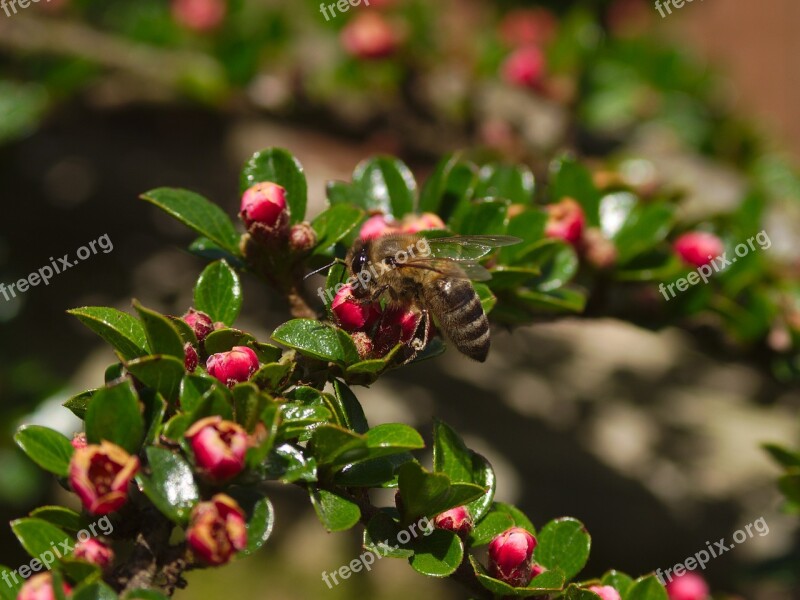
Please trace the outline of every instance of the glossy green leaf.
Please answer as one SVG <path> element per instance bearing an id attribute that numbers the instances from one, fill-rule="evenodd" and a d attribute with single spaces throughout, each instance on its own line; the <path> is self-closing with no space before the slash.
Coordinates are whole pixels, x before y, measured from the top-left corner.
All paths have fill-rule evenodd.
<path id="1" fill-rule="evenodd" d="M 102 582 L 95 582 L 86 584 L 77 587 L 70 596 L 70 600 L 119 600 L 119 598 L 112 588 Z"/>
<path id="2" fill-rule="evenodd" d="M 621 597 L 625 598 L 630 588 L 633 584 L 633 579 L 624 573 L 614 570 L 610 570 L 603 575 L 601 579 L 601 584 L 613 587 L 620 593 Z"/>
<path id="3" fill-rule="evenodd" d="M 654 575 L 650 575 L 638 579 L 631 585 L 624 597 L 624 600 L 669 600 L 665 589 Z"/>
<path id="4" fill-rule="evenodd" d="M 116 444 L 132 454 L 137 453 L 144 435 L 144 420 L 138 397 L 130 381 L 124 380 L 118 384 L 98 390 L 93 397 L 87 410 L 85 424 L 88 443 L 97 444 L 105 440 Z"/>
<path id="5" fill-rule="evenodd" d="M 183 361 L 173 356 L 153 355 L 126 362 L 126 369 L 144 384 L 156 390 L 168 401 L 172 401 L 177 398 L 180 387 L 180 383 L 185 373 Z"/>
<path id="6" fill-rule="evenodd" d="M 30 516 L 36 518 L 46 521 L 54 525 L 67 531 L 74 532 L 80 531 L 87 525 L 87 521 L 78 513 L 68 508 L 59 506 L 42 506 L 31 511 Z"/>
<path id="7" fill-rule="evenodd" d="M 75 395 L 66 400 L 62 405 L 67 408 L 77 417 L 82 420 L 84 419 L 88 405 L 92 397 L 97 390 L 95 389 L 91 389 Z"/>
<path id="8" fill-rule="evenodd" d="M 547 523 L 537 535 L 538 544 L 534 552 L 534 560 L 548 569 L 560 569 L 568 580 L 572 578 L 582 570 L 588 559 L 591 543 L 591 538 L 581 522 L 571 518 L 561 518 Z"/>
<path id="9" fill-rule="evenodd" d="M 412 173 L 404 163 L 396 158 L 385 156 L 379 156 L 362 161 L 356 168 L 353 174 L 353 185 L 361 191 L 366 200 L 366 209 L 380 211 L 399 219 L 408 213 L 413 212 L 416 194 L 416 182 Z"/>
<path id="10" fill-rule="evenodd" d="M 514 203 L 521 204 L 528 204 L 532 202 L 534 191 L 534 175 L 526 165 L 506 165 L 490 164 L 481 168 L 479 175 L 479 182 L 475 190 L 474 197 L 479 198 L 495 197 L 509 200 Z"/>
<path id="11" fill-rule="evenodd" d="M 284 363 L 275 362 L 263 365 L 251 376 L 250 381 L 262 389 L 270 391 L 277 391 L 285 386 L 294 370 L 296 364 L 292 361 L 288 361 Z"/>
<path id="12" fill-rule="evenodd" d="M 14 436 L 14 440 L 30 459 L 47 471 L 62 477 L 68 474 L 70 461 L 74 451 L 69 439 L 60 433 L 46 427 L 35 425 L 27 425 L 20 428 Z"/>
<path id="13" fill-rule="evenodd" d="M 240 189 L 242 193 L 257 183 L 266 182 L 276 183 L 286 189 L 286 199 L 290 214 L 290 220 L 293 224 L 302 221 L 305 216 L 307 200 L 307 184 L 302 165 L 291 153 L 284 149 L 278 148 L 268 148 L 253 155 L 243 168 L 240 179 Z"/>
<path id="14" fill-rule="evenodd" d="M 507 227 L 507 216 L 509 201 L 501 199 L 488 198 L 474 201 L 460 212 L 455 214 L 448 225 L 456 232 L 462 235 L 475 235 L 504 234 Z"/>
<path id="15" fill-rule="evenodd" d="M 219 415 L 229 419 L 232 415 L 232 396 L 228 388 L 212 377 L 199 374 L 185 374 L 180 385 L 179 399 L 181 410 L 191 415 L 193 422 L 207 416 Z"/>
<path id="16" fill-rule="evenodd" d="M 364 530 L 363 537 L 363 548 L 381 557 L 398 558 L 409 558 L 413 555 L 413 551 L 408 545 L 399 544 L 398 537 L 402 529 L 397 521 L 390 516 L 392 509 L 381 509 L 376 515 L 371 518 Z"/>
<path id="17" fill-rule="evenodd" d="M 17 578 L 16 583 L 12 575 L 12 569 L 3 565 L 0 565 L 0 576 L 4 576 L 4 585 L 0 587 L 0 600 L 16 600 L 19 589 L 23 586 L 24 580 Z"/>
<path id="18" fill-rule="evenodd" d="M 240 254 L 239 247 L 239 237 L 232 222 L 220 207 L 196 193 L 181 189 L 171 188 L 158 188 L 145 193 L 140 198 L 157 206 L 201 235 L 213 241 L 219 246 L 237 256 Z"/>
<path id="19" fill-rule="evenodd" d="M 638 210 L 634 211 L 614 238 L 614 242 L 618 252 L 618 262 L 621 266 L 633 258 L 651 249 L 658 244 L 665 240 L 673 226 L 675 211 L 675 207 L 665 202 L 646 205 Z"/>
<path id="20" fill-rule="evenodd" d="M 246 556 L 255 552 L 265 544 L 273 530 L 275 518 L 273 507 L 269 499 L 260 492 L 249 488 L 237 487 L 228 491 L 245 513 L 246 517 L 247 537 L 247 546 L 241 553 Z"/>
<path id="21" fill-rule="evenodd" d="M 148 354 L 147 338 L 142 323 L 134 317 L 128 314 L 112 308 L 102 307 L 83 307 L 66 311 L 76 317 L 86 326 L 97 334 L 112 346 L 120 355 L 123 359 L 130 360 Z"/>
<path id="22" fill-rule="evenodd" d="M 58 546 L 58 543 L 69 539 L 69 536 L 60 528 L 42 519 L 29 517 L 12 521 L 10 525 L 13 532 L 25 550 L 33 557 L 39 557 L 45 552 L 52 551 L 52 546 Z"/>
<path id="23" fill-rule="evenodd" d="M 287 443 L 274 448 L 270 454 L 265 465 L 267 474 L 270 478 L 277 479 L 285 483 L 292 483 L 298 481 L 312 482 L 316 480 L 316 463 L 313 457 L 306 458 L 299 448 Z"/>
<path id="24" fill-rule="evenodd" d="M 174 324 L 166 317 L 141 305 L 138 301 L 134 300 L 133 305 L 140 317 L 144 326 L 149 346 L 153 354 L 169 355 L 184 360 L 184 341 Z"/>
<path id="25" fill-rule="evenodd" d="M 196 309 L 208 314 L 213 321 L 232 325 L 241 310 L 243 300 L 240 282 L 236 272 L 225 260 L 219 260 L 208 265 L 201 274 L 194 289 L 194 304 Z"/>
<path id="26" fill-rule="evenodd" d="M 434 577 L 446 577 L 454 573 L 462 561 L 464 553 L 463 543 L 457 535 L 452 532 L 434 528 L 428 535 L 424 535 L 413 542 L 414 555 L 408 559 L 413 569 L 422 574 Z"/>
<path id="27" fill-rule="evenodd" d="M 554 203 L 568 197 L 577 201 L 582 207 L 585 213 L 587 221 L 590 226 L 599 226 L 599 211 L 601 195 L 594 184 L 590 170 L 572 158 L 563 158 L 554 162 L 551 169 L 550 201 Z"/>
<path id="28" fill-rule="evenodd" d="M 343 531 L 351 528 L 359 522 L 361 512 L 357 505 L 351 501 L 330 491 L 310 486 L 309 491 L 311 502 L 323 526 L 330 532 Z"/>
<path id="29" fill-rule="evenodd" d="M 204 341 L 204 347 L 208 355 L 212 354 L 230 351 L 235 346 L 247 346 L 252 347 L 256 342 L 254 337 L 249 333 L 233 328 L 223 328 L 214 331 L 208 335 Z"/>
<path id="30" fill-rule="evenodd" d="M 355 346 L 350 336 L 340 329 L 323 324 L 315 320 L 305 319 L 294 319 L 280 326 L 273 332 L 272 338 L 276 341 L 296 350 L 302 354 L 320 360 L 348 364 L 359 361 L 359 356 Z"/>
<path id="31" fill-rule="evenodd" d="M 492 508 L 493 512 L 498 512 L 509 515 L 512 519 L 515 527 L 520 527 L 529 531 L 532 535 L 536 536 L 536 530 L 533 524 L 525 514 L 515 506 L 508 504 L 499 502 L 495 502 Z"/>
<path id="32" fill-rule="evenodd" d="M 474 189 L 478 182 L 478 168 L 473 164 L 462 160 L 455 154 L 442 159 L 426 182 L 420 194 L 419 212 L 430 212 L 438 214 L 445 222 L 449 222 L 452 215 L 460 210 L 460 207 L 469 203 L 473 196 Z"/>
<path id="33" fill-rule="evenodd" d="M 501 248 L 499 255 L 501 264 L 516 264 L 537 245 L 543 240 L 547 216 L 546 212 L 537 207 L 526 210 L 510 219 L 507 227 L 506 234 L 521 239 L 520 243 Z"/>
<path id="34" fill-rule="evenodd" d="M 269 399 L 266 395 L 262 394 L 254 384 L 250 383 L 244 383 L 236 385 L 232 390 L 234 414 L 235 421 L 248 431 L 252 431 L 259 419 Z"/>
<path id="35" fill-rule="evenodd" d="M 416 462 L 403 464 L 399 471 L 398 481 L 400 494 L 403 500 L 404 514 L 404 522 L 414 521 L 424 516 L 432 517 L 451 508 L 463 505 L 476 499 L 485 494 L 486 490 L 476 485 L 467 483 L 453 483 L 443 474 L 429 472 Z"/>
<path id="36" fill-rule="evenodd" d="M 254 467 L 262 463 L 269 454 L 275 443 L 281 418 L 279 404 L 272 402 L 265 406 L 260 417 L 261 422 L 265 428 L 265 436 L 258 445 L 248 448 L 246 460 L 248 466 Z"/>
<path id="37" fill-rule="evenodd" d="M 343 424 L 357 433 L 365 433 L 369 428 L 367 420 L 360 403 L 348 386 L 339 380 L 335 380 L 333 385 L 335 396 Z"/>
<path id="38" fill-rule="evenodd" d="M 194 479 L 191 466 L 180 456 L 169 450 L 156 447 L 148 447 L 146 451 L 151 472 L 149 476 L 140 472 L 136 477 L 143 492 L 153 503 L 159 511 L 177 524 L 185 524 L 193 507 L 200 499 L 199 489 Z"/>
<path id="39" fill-rule="evenodd" d="M 470 547 L 489 544 L 494 537 L 515 526 L 513 518 L 507 513 L 492 511 L 476 524 L 468 539 Z"/>
<path id="40" fill-rule="evenodd" d="M 359 223 L 364 216 L 364 212 L 359 208 L 350 204 L 335 204 L 323 212 L 311 222 L 317 238 L 317 242 L 314 253 L 321 253 L 347 236 Z"/>
<path id="41" fill-rule="evenodd" d="M 347 465 L 338 473 L 334 477 L 334 483 L 346 487 L 385 487 L 390 488 L 397 487 L 398 471 L 403 464 L 414 460 L 410 453 L 404 452 L 371 459 Z"/>

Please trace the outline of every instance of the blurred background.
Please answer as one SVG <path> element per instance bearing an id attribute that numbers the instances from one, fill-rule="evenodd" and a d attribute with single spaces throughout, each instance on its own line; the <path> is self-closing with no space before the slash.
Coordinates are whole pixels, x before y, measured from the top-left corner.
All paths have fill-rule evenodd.
<path id="1" fill-rule="evenodd" d="M 98 385 L 113 355 L 64 310 L 81 305 L 106 305 L 129 310 L 131 297 L 169 314 L 182 314 L 191 304 L 192 286 L 205 261 L 185 251 L 192 235 L 136 198 L 144 191 L 164 185 L 194 189 L 236 213 L 238 169 L 252 152 L 268 146 L 285 146 L 303 162 L 309 182 L 310 216 L 324 206 L 326 180 L 347 178 L 360 159 L 378 152 L 398 153 L 422 180 L 442 153 L 468 147 L 505 159 L 527 161 L 544 181 L 549 160 L 565 148 L 598 162 L 622 152 L 650 161 L 664 178 L 680 179 L 696 213 L 711 211 L 743 193 L 746 176 L 768 178 L 791 220 L 778 217 L 770 231 L 778 247 L 795 258 L 800 184 L 794 168 L 800 155 L 799 4 L 794 0 L 712 0 L 689 2 L 663 19 L 650 1 L 482 2 L 475 0 L 375 0 L 325 18 L 316 1 L 224 0 L 45 0 L 0 15 L 0 279 L 6 285 L 107 233 L 114 250 L 96 255 L 13 299 L 0 298 L 0 465 L 0 514 L 6 522 L 43 503 L 74 502 L 51 478 L 34 467 L 10 439 L 20 422 L 40 422 L 70 435 L 80 425 L 60 403 L 74 393 Z M 758 353 L 718 352 L 699 335 L 673 327 L 645 328 L 617 319 L 575 317 L 510 331 L 497 329 L 489 362 L 479 369 L 453 352 L 388 376 L 360 395 L 371 423 L 402 421 L 427 431 L 434 416 L 454 426 L 498 470 L 498 499 L 516 503 L 538 524 L 565 514 L 578 517 L 594 537 L 587 577 L 614 567 L 636 574 L 669 567 L 763 516 L 770 534 L 755 537 L 709 564 L 705 573 L 714 591 L 758 600 L 800 598 L 800 537 L 797 517 L 785 514 L 775 480 L 779 472 L 758 444 L 770 441 L 796 446 L 800 438 L 798 388 L 760 364 Z M 303 497 L 275 486 L 276 530 L 263 552 L 225 568 L 188 574 L 190 586 L 176 598 L 205 600 L 237 593 L 256 599 L 465 597 L 456 586 L 415 576 L 402 561 L 379 561 L 371 574 L 358 574 L 329 592 L 320 579 L 361 552 L 357 535 L 325 534 Z M 288 317 L 284 307 L 254 280 L 246 281 L 242 327 L 263 338 Z M 546 74 L 508 71 L 508 46 L 516 39 L 546 47 Z M 0 529 L 0 563 L 14 567 L 26 558 L 7 526 Z"/>

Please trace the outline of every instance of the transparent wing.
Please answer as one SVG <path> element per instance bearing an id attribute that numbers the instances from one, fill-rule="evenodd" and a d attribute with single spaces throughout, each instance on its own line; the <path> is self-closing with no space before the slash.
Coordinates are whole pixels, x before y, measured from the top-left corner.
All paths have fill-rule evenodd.
<path id="1" fill-rule="evenodd" d="M 406 269 L 422 269 L 432 271 L 447 277 L 461 279 L 468 279 L 478 281 L 485 281 L 491 279 L 491 273 L 481 265 L 472 260 L 464 259 L 457 261 L 447 258 L 440 258 L 431 257 L 427 258 L 417 258 L 410 260 L 405 263 L 397 265 L 397 268 Z"/>
<path id="2" fill-rule="evenodd" d="M 476 235 L 472 236 L 458 236 L 428 239 L 431 250 L 431 258 L 444 258 L 456 261 L 475 261 L 489 254 L 493 249 L 518 243 L 523 240 L 512 236 L 498 235 Z"/>

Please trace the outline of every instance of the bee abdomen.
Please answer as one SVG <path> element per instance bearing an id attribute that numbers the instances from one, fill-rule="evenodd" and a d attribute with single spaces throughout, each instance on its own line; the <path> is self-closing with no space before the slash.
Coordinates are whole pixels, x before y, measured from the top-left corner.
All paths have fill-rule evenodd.
<path id="1" fill-rule="evenodd" d="M 447 279 L 442 279 L 436 282 L 438 288 L 437 301 L 429 303 L 439 321 L 445 333 L 460 352 L 473 359 L 483 363 L 486 359 L 490 346 L 490 339 L 489 322 L 484 312 L 478 296 L 471 284 L 467 280 Z"/>

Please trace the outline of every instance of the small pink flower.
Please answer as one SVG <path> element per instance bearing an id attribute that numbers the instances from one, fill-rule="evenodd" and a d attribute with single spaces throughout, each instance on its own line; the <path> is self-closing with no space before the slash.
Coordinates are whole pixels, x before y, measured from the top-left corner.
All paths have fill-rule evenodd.
<path id="1" fill-rule="evenodd" d="M 233 387 L 237 383 L 248 381 L 251 376 L 259 367 L 258 355 L 250 348 L 245 346 L 235 346 L 230 351 L 214 354 L 207 359 L 206 367 L 209 374 L 224 383 L 229 387 Z"/>
<path id="2" fill-rule="evenodd" d="M 85 432 L 79 432 L 74 434 L 72 441 L 71 439 L 71 444 L 76 450 L 79 449 L 84 448 L 88 445 L 87 438 Z"/>
<path id="3" fill-rule="evenodd" d="M 245 467 L 245 456 L 248 446 L 248 439 L 247 432 L 240 426 L 233 422 L 224 420 L 219 416 L 211 416 L 198 421 L 191 426 L 185 434 L 194 454 L 197 465 L 211 480 L 221 481 L 229 479 L 240 473 Z"/>
<path id="4" fill-rule="evenodd" d="M 513 51 L 508 57 L 503 64 L 501 70 L 504 80 L 510 84 L 522 87 L 537 88 L 541 83 L 545 74 L 546 62 L 543 52 L 537 46 L 525 46 Z"/>
<path id="5" fill-rule="evenodd" d="M 434 518 L 434 526 L 438 528 L 451 531 L 462 537 L 467 535 L 472 531 L 474 524 L 471 516 L 466 506 L 459 506 L 438 515 Z"/>
<path id="6" fill-rule="evenodd" d="M 677 576 L 666 584 L 666 590 L 670 600 L 706 600 L 710 597 L 708 585 L 702 576 L 690 570 L 681 576 Z"/>
<path id="7" fill-rule="evenodd" d="M 17 595 L 17 600 L 55 600 L 55 596 L 52 577 L 51 573 L 42 573 L 32 577 L 24 583 Z M 65 583 L 62 583 L 64 594 L 67 595 L 71 593 L 71 587 Z"/>
<path id="8" fill-rule="evenodd" d="M 186 536 L 188 546 L 199 559 L 209 565 L 215 566 L 227 563 L 235 553 L 245 548 L 247 544 L 247 535 L 244 512 L 232 498 L 224 494 L 217 494 L 208 502 L 201 502 L 193 509 L 190 519 L 190 524 Z"/>
<path id="9" fill-rule="evenodd" d="M 95 539 L 90 538 L 84 541 L 78 541 L 75 546 L 74 551 L 74 558 L 85 561 L 98 566 L 102 570 L 108 569 L 114 561 L 114 552 L 109 546 Z"/>
<path id="10" fill-rule="evenodd" d="M 368 326 L 376 321 L 379 311 L 373 303 L 361 301 L 354 296 L 352 286 L 348 285 L 344 285 L 336 294 L 331 305 L 331 309 L 339 324 L 342 328 L 348 331 L 355 331 Z"/>
<path id="11" fill-rule="evenodd" d="M 306 253 L 313 249 L 317 242 L 316 234 L 314 230 L 308 222 L 302 222 L 292 226 L 289 231 L 289 245 L 293 252 L 300 253 Z"/>
<path id="12" fill-rule="evenodd" d="M 393 28 L 382 15 L 372 12 L 364 12 L 353 18 L 344 28 L 341 33 L 341 41 L 344 48 L 350 55 L 360 59 L 377 59 L 384 58 L 392 54 L 397 50 L 399 39 Z"/>
<path id="13" fill-rule="evenodd" d="M 374 339 L 376 352 L 379 356 L 383 356 L 398 344 L 402 343 L 406 344 L 412 340 L 422 320 L 422 314 L 412 309 L 406 309 L 399 307 L 389 307 L 382 314 Z M 430 320 L 428 324 L 429 328 L 427 332 L 428 337 L 432 336 L 433 330 Z"/>
<path id="14" fill-rule="evenodd" d="M 244 192 L 241 203 L 240 216 L 248 228 L 257 223 L 269 228 L 276 227 L 286 223 L 287 214 L 286 189 L 279 185 L 271 182 L 263 182 L 256 184 Z"/>
<path id="15" fill-rule="evenodd" d="M 511 46 L 543 45 L 552 40 L 555 35 L 558 25 L 556 17 L 548 10 L 541 8 L 518 9 L 508 12 L 500 24 L 500 35 L 504 42 Z"/>
<path id="16" fill-rule="evenodd" d="M 214 330 L 214 324 L 210 316 L 203 312 L 190 308 L 181 318 L 193 331 L 198 341 L 203 342 L 208 335 Z"/>
<path id="17" fill-rule="evenodd" d="M 584 212 L 582 208 L 578 202 L 571 198 L 564 198 L 560 202 L 546 206 L 548 217 L 545 227 L 545 236 L 563 240 L 573 245 L 578 245 L 581 240 L 585 226 L 586 220 Z"/>
<path id="18" fill-rule="evenodd" d="M 709 263 L 718 256 L 724 253 L 724 246 L 721 240 L 715 235 L 707 232 L 697 231 L 684 233 L 676 240 L 673 247 L 678 256 L 687 264 L 696 267 L 700 267 Z"/>
<path id="19" fill-rule="evenodd" d="M 365 241 L 377 238 L 387 234 L 399 231 L 399 229 L 392 221 L 382 214 L 371 216 L 365 221 L 360 230 L 359 236 L 361 240 Z"/>
<path id="20" fill-rule="evenodd" d="M 127 500 L 129 483 L 140 467 L 138 457 L 129 455 L 125 450 L 116 445 L 104 440 L 100 445 L 88 445 L 84 448 L 76 450 L 71 460 L 69 471 L 69 480 L 72 488 L 80 498 L 85 508 L 93 514 L 102 515 L 117 511 Z"/>
<path id="21" fill-rule="evenodd" d="M 199 357 L 197 351 L 191 343 L 187 342 L 184 346 L 184 366 L 186 370 L 190 373 L 194 372 L 198 365 L 199 361 Z"/>
<path id="22" fill-rule="evenodd" d="M 227 11 L 225 0 L 173 0 L 172 5 L 172 12 L 174 20 L 185 28 L 200 32 L 206 32 L 211 31 L 219 27 L 224 19 Z"/>
<path id="23" fill-rule="evenodd" d="M 445 229 L 445 225 L 439 216 L 433 213 L 423 213 L 419 215 L 410 215 L 404 218 L 402 223 L 401 230 L 405 233 L 416 233 L 423 231 L 438 229 Z"/>
<path id="24" fill-rule="evenodd" d="M 526 530 L 518 527 L 514 527 L 495 537 L 489 545 L 489 572 L 491 576 L 515 587 L 523 587 L 530 582 L 532 574 L 532 554 L 537 544 L 536 539 Z"/>
<path id="25" fill-rule="evenodd" d="M 588 589 L 593 592 L 600 596 L 601 600 L 621 600 L 621 597 L 619 593 L 614 587 L 610 586 L 590 586 Z"/>

